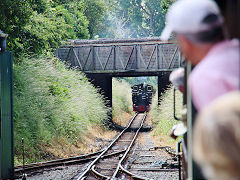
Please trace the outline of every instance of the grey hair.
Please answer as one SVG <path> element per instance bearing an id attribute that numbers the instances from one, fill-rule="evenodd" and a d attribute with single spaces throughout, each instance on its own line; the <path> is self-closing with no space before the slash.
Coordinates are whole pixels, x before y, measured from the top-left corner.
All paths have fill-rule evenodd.
<path id="1" fill-rule="evenodd" d="M 215 14 L 208 14 L 202 21 L 202 23 L 208 26 L 210 28 L 207 30 L 202 31 L 195 33 L 190 33 L 180 34 L 186 37 L 189 41 L 196 43 L 214 43 L 222 41 L 227 38 L 227 34 L 226 30 L 223 25 L 223 22 L 222 17 Z"/>

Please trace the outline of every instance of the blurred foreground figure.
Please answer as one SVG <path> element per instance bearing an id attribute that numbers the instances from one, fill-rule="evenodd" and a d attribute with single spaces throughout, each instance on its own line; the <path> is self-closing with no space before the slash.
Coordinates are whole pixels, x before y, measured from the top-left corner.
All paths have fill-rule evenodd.
<path id="1" fill-rule="evenodd" d="M 201 112 L 197 118 L 194 128 L 194 143 L 193 150 L 195 159 L 201 166 L 206 177 L 210 179 L 223 180 L 240 180 L 240 91 L 237 92 L 232 92 L 220 97 L 214 101 Z"/>
<path id="2" fill-rule="evenodd" d="M 195 67 L 189 77 L 188 81 L 192 94 L 193 102 L 197 109 L 199 111 L 216 98 L 230 91 L 239 89 L 240 76 L 240 61 L 239 48 L 240 50 L 239 40 L 236 39 L 230 40 L 227 35 L 226 29 L 224 26 L 224 20 L 216 3 L 211 0 L 178 0 L 168 10 L 166 21 L 166 25 L 160 37 L 163 40 L 169 40 L 171 33 L 175 33 L 181 51 L 187 60 L 191 62 Z"/>
<path id="3" fill-rule="evenodd" d="M 172 72 L 169 77 L 170 82 L 174 85 L 175 89 L 176 89 L 183 93 L 184 91 L 184 68 L 179 68 L 173 71 Z"/>

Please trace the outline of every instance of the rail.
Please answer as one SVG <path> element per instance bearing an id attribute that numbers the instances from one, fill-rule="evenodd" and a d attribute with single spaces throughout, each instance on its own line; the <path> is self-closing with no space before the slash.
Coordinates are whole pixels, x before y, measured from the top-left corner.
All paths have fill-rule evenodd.
<path id="1" fill-rule="evenodd" d="M 135 133 L 133 138 L 128 140 L 120 140 L 120 137 L 122 137 L 124 133 L 130 132 L 126 131 L 133 125 L 133 122 L 136 118 L 138 114 L 135 114 L 135 115 L 130 121 L 128 125 L 112 142 L 97 158 L 93 161 L 92 162 L 83 173 L 79 174 L 78 176 L 73 179 L 77 180 L 81 180 L 86 179 L 90 172 L 91 173 L 95 174 L 93 175 L 99 177 L 102 179 L 115 179 L 115 177 L 120 169 L 122 169 L 121 166 L 121 164 L 127 156 L 135 141 L 139 132 L 142 127 L 145 120 L 147 116 L 147 114 L 146 113 L 142 119 L 141 118 L 141 123 L 136 132 Z M 130 144 L 128 144 L 128 146 L 125 150 L 124 154 L 120 160 L 119 159 L 118 164 L 115 171 L 114 169 L 113 171 L 113 175 L 109 176 L 101 173 L 96 170 L 96 163 L 101 159 L 102 159 L 103 154 L 104 154 L 108 151 L 113 147 L 115 147 L 114 144 L 115 146 L 117 142 L 130 142 Z M 140 177 L 134 174 L 132 174 L 133 177 L 137 177 L 140 178 Z M 144 179 L 143 177 L 142 179 Z M 101 166 L 101 163 L 100 164 Z"/>
<path id="2" fill-rule="evenodd" d="M 24 169 L 23 170 L 23 166 L 16 166 L 14 169 L 15 174 L 15 178 L 19 178 L 23 172 L 28 173 L 29 173 L 46 168 L 50 168 L 59 166 L 64 165 L 69 165 L 83 163 L 93 160 L 97 157 L 97 155 L 101 153 L 104 150 L 99 150 L 101 151 L 93 152 L 95 153 L 85 154 L 80 156 L 65 158 L 54 160 L 42 162 L 37 163 L 33 163 L 24 165 Z M 125 150 L 123 151 L 119 151 L 105 155 L 102 157 L 103 159 L 108 157 L 115 156 L 119 154 L 121 154 L 125 152 Z"/>
<path id="3" fill-rule="evenodd" d="M 122 167 L 122 163 L 126 158 L 132 147 L 134 142 L 135 142 L 136 138 L 137 137 L 139 132 L 142 127 L 145 120 L 147 116 L 146 113 L 144 117 L 145 118 L 143 118 L 139 128 L 138 129 L 135 135 L 127 149 L 127 150 L 124 155 L 120 160 L 118 164 L 118 166 L 113 175 L 111 179 L 115 179 L 117 175 L 120 168 L 126 172 L 126 170 Z M 138 176 L 131 173 L 128 174 L 134 177 L 138 177 Z"/>

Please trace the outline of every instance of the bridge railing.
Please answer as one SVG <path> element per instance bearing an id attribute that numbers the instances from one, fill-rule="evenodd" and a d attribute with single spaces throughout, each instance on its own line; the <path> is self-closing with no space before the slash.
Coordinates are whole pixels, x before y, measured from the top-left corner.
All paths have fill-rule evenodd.
<path id="1" fill-rule="evenodd" d="M 139 71 L 143 72 L 150 71 L 168 71 L 180 67 L 182 59 L 177 45 L 173 43 L 146 42 L 145 42 L 139 43 L 123 43 L 101 44 L 84 44 L 76 45 L 64 46 L 58 49 L 56 53 L 57 57 L 66 62 L 71 66 L 77 68 L 82 71 L 87 72 L 114 72 L 135 71 Z"/>

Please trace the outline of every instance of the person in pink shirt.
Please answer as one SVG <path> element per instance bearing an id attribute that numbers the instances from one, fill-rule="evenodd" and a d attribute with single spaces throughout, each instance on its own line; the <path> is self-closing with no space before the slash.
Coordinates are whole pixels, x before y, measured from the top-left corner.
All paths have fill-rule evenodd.
<path id="1" fill-rule="evenodd" d="M 175 33 L 181 52 L 191 64 L 195 66 L 195 67 L 189 77 L 188 81 L 192 94 L 193 102 L 197 109 L 199 111 L 205 107 L 216 98 L 230 91 L 239 90 L 240 86 L 240 49 L 239 40 L 235 39 L 231 40 L 227 38 L 227 34 L 224 25 L 223 18 L 217 5 L 213 0 L 178 0 L 170 7 L 167 14 L 166 25 L 161 35 L 161 40 L 168 40 L 172 32 Z"/>

